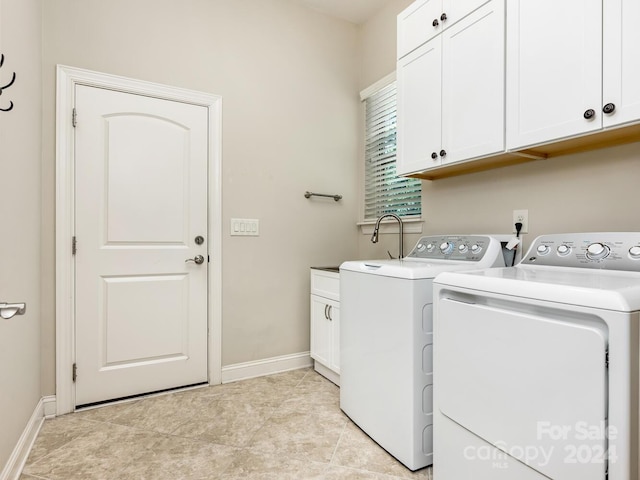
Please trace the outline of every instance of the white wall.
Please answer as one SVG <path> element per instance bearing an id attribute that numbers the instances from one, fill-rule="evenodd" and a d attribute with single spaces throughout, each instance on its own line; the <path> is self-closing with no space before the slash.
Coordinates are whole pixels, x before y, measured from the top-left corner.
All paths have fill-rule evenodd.
<path id="1" fill-rule="evenodd" d="M 9 320 L 0 319 L 0 472 L 13 450 L 40 398 L 40 290 L 39 286 L 40 266 L 40 198 L 41 148 L 41 33 L 40 0 L 0 0 L 0 52 L 5 54 L 4 66 L 0 70 L 0 87 L 8 83 L 12 72 L 16 71 L 16 83 L 0 95 L 0 108 L 7 108 L 10 100 L 14 102 L 14 110 L 0 113 L 0 302 L 27 302 L 27 313 Z"/>
<path id="2" fill-rule="evenodd" d="M 357 241 L 355 236 L 358 108 L 358 30 L 354 25 L 328 17 L 286 0 L 49 0 L 44 4 L 43 55 L 44 76 L 43 173 L 43 394 L 53 393 L 55 388 L 54 279 L 54 134 L 55 64 L 62 64 L 214 93 L 223 96 L 223 259 L 223 282 L 223 366 L 305 351 L 309 349 L 309 266 L 335 264 L 355 256 Z M 260 219 L 260 237 L 231 237 L 228 230 L 231 217 Z M 305 190 L 344 194 L 343 201 L 304 199 Z"/>
<path id="3" fill-rule="evenodd" d="M 517 209 L 529 209 L 530 231 L 524 236 L 525 248 L 530 245 L 535 236 L 546 233 L 597 231 L 640 231 L 640 215 L 637 210 L 637 186 L 640 175 L 640 142 L 626 145 L 506 167 L 489 171 L 434 181 L 423 181 L 423 234 L 474 233 L 510 233 L 512 229 L 512 210 Z M 362 37 L 362 89 L 395 69 L 395 50 L 379 48 L 381 44 L 395 45 L 396 31 L 395 16 L 412 2 L 405 0 L 393 0 L 386 9 L 365 26 L 365 33 Z M 397 235 L 383 235 L 379 244 L 370 244 L 369 236 L 359 235 L 359 258 L 383 258 L 388 248 L 392 253 L 397 251 Z M 405 235 L 405 251 L 417 242 L 419 235 Z"/>

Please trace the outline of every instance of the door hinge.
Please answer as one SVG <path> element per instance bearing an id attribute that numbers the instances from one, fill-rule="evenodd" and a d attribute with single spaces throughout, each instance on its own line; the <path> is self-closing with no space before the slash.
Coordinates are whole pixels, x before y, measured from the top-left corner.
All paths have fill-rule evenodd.
<path id="1" fill-rule="evenodd" d="M 77 243 L 76 236 L 73 236 L 72 239 L 72 255 L 76 255 L 77 251 Z"/>
<path id="2" fill-rule="evenodd" d="M 609 368 L 609 353 L 608 349 L 605 353 L 605 367 L 608 368 Z"/>
<path id="3" fill-rule="evenodd" d="M 75 128 L 77 124 L 77 114 L 75 106 L 72 111 L 72 126 Z"/>
<path id="4" fill-rule="evenodd" d="M 75 383 L 77 378 L 77 365 L 75 362 L 72 367 L 72 379 L 73 383 Z"/>

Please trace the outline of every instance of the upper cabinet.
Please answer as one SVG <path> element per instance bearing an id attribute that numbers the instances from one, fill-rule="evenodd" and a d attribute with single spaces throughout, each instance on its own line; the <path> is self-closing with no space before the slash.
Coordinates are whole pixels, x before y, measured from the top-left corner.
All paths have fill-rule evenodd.
<path id="1" fill-rule="evenodd" d="M 490 0 L 418 0 L 405 9 L 397 18 L 397 40 L 398 58 L 403 57 L 460 20 Z"/>
<path id="2" fill-rule="evenodd" d="M 409 174 L 504 151 L 504 55 L 505 45 L 503 0 L 492 0 L 451 25 L 407 55 L 399 59 L 397 67 L 397 170 L 399 174 Z M 476 5 L 484 2 L 458 2 L 457 9 L 462 4 Z M 420 3 L 424 9 L 434 1 Z"/>
<path id="3" fill-rule="evenodd" d="M 514 163 L 640 140 L 640 27 L 640 2 L 636 0 L 504 0 L 418 0 L 398 16 L 398 152 L 397 165 L 399 174 L 432 179 Z"/>
<path id="4" fill-rule="evenodd" d="M 560 2 L 550 0 L 511 0 L 507 16 L 507 149 L 517 149 L 592 132 L 638 120 L 640 116 L 640 32 L 637 27 L 640 17 L 640 5 L 636 0 L 567 0 Z"/>
<path id="5" fill-rule="evenodd" d="M 595 130 L 602 128 L 602 0 L 510 0 L 507 17 L 507 149 L 515 149 Z"/>
<path id="6" fill-rule="evenodd" d="M 636 122 L 640 119 L 640 27 L 640 3 L 636 0 L 605 0 L 603 8 L 603 93 L 602 108 L 612 112 L 603 116 L 603 127 L 608 127 Z"/>

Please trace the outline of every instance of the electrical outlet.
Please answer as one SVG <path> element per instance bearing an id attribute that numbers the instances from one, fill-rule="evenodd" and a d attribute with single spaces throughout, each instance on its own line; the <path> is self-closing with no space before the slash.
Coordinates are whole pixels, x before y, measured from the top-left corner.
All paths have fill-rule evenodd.
<path id="1" fill-rule="evenodd" d="M 528 210 L 513 210 L 513 233 L 516 233 L 515 223 L 522 223 L 522 228 L 520 232 L 522 234 L 528 233 L 529 222 L 528 215 Z"/>

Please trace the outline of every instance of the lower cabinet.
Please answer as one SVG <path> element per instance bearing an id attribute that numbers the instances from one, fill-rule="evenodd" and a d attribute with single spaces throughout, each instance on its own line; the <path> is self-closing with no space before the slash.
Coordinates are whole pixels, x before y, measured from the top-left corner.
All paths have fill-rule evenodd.
<path id="1" fill-rule="evenodd" d="M 310 355 L 314 362 L 314 369 L 339 386 L 340 362 L 340 314 L 339 291 L 339 274 L 319 269 L 311 269 L 310 321 Z"/>

